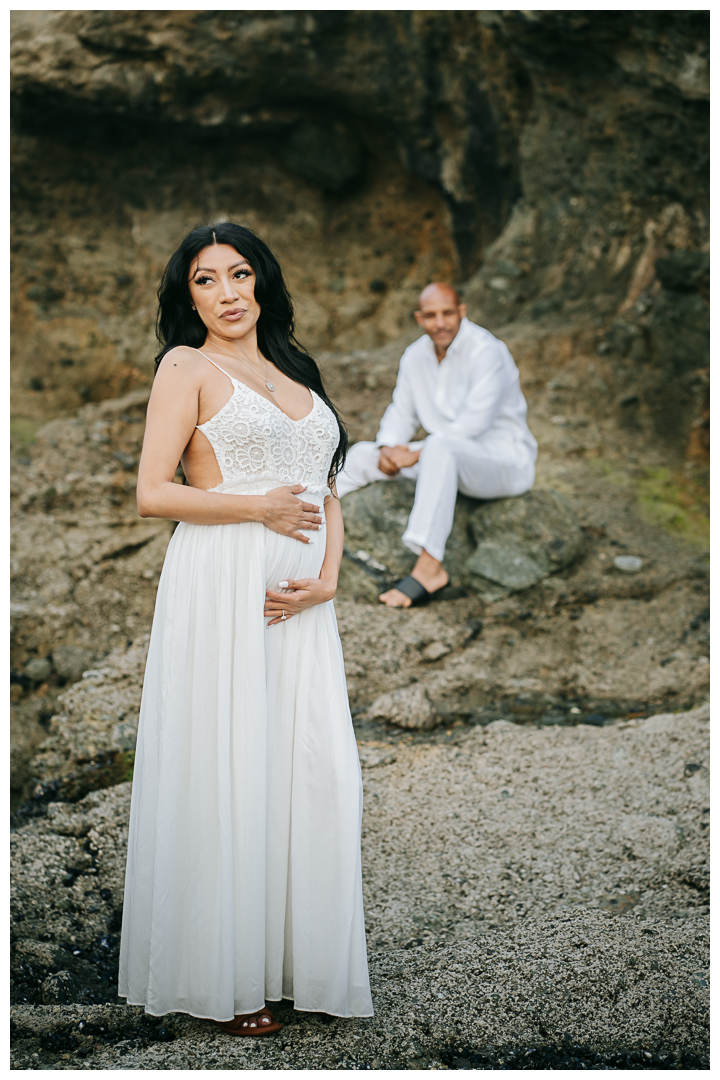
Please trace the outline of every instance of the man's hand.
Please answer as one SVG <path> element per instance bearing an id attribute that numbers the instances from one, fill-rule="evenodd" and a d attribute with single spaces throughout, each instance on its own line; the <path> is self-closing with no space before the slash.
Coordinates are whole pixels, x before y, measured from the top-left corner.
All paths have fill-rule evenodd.
<path id="1" fill-rule="evenodd" d="M 394 447 L 388 447 L 384 446 L 380 448 L 380 455 L 378 466 L 380 471 L 389 476 L 394 476 L 403 468 L 409 467 L 415 464 L 419 459 L 420 455 L 420 451 L 411 451 L 407 445 L 399 445 Z"/>

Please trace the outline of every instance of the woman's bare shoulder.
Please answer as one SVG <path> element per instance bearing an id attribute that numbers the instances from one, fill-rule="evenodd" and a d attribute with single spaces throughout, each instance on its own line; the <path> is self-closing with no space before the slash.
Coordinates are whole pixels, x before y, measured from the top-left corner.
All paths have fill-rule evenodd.
<path id="1" fill-rule="evenodd" d="M 179 376 L 184 380 L 188 379 L 192 381 L 203 376 L 208 366 L 207 361 L 199 351 L 189 346 L 180 345 L 172 348 L 164 355 L 158 367 L 157 377 L 166 378 L 174 376 Z"/>

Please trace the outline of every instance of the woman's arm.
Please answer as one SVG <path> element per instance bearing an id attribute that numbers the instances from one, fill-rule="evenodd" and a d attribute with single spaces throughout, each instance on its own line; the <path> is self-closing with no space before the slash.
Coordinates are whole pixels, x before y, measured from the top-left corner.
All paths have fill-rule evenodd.
<path id="1" fill-rule="evenodd" d="M 157 517 L 190 523 L 214 525 L 256 521 L 307 544 L 308 540 L 299 529 L 319 529 L 319 506 L 299 500 L 296 495 L 305 489 L 302 485 L 278 488 L 262 496 L 246 496 L 210 492 L 174 483 L 177 466 L 197 424 L 201 374 L 196 352 L 178 347 L 163 358 L 154 382 L 148 406 L 146 428 L 138 475 L 137 494 L 138 511 L 142 517 Z"/>
<path id="2" fill-rule="evenodd" d="M 344 543 L 344 526 L 339 498 L 334 494 L 326 498 L 325 504 L 326 526 L 326 550 L 319 578 L 294 580 L 281 584 L 290 591 L 286 592 L 267 590 L 264 611 L 265 617 L 270 618 L 269 627 L 286 620 L 280 618 L 284 612 L 287 619 L 307 608 L 333 599 L 337 589 L 338 578 Z"/>
<path id="3" fill-rule="evenodd" d="M 337 586 L 339 571 L 343 554 L 344 542 L 344 523 L 339 499 L 335 493 L 325 499 L 326 543 L 325 554 L 320 574 L 320 579 L 333 589 L 332 595 L 334 596 Z"/>

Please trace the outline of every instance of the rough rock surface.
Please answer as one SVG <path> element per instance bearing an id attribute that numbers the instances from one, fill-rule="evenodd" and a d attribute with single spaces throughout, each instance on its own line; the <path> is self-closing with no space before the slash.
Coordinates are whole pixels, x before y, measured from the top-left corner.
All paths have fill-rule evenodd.
<path id="1" fill-rule="evenodd" d="M 365 898 L 376 1014 L 372 1020 L 329 1020 L 279 1007 L 287 1026 L 279 1038 L 250 1044 L 216 1033 L 204 1022 L 177 1015 L 159 1021 L 113 1002 L 130 784 L 92 793 L 76 804 L 51 804 L 46 817 L 31 821 L 13 833 L 13 923 L 14 1068 L 202 1068 L 463 1067 L 459 1059 L 486 1067 L 533 1048 L 542 1067 L 556 1067 L 561 1057 L 598 1065 L 595 1053 L 623 1050 L 639 1051 L 635 1067 L 659 1065 L 659 1054 L 692 1054 L 698 1068 L 707 1052 L 707 886 L 708 709 L 611 725 L 526 729 L 504 722 L 425 737 L 407 734 L 401 744 L 360 743 L 365 780 L 364 851 Z"/>
<path id="2" fill-rule="evenodd" d="M 510 932 L 490 932 L 482 940 L 384 952 L 371 956 L 370 967 L 376 1014 L 372 1019 L 341 1020 L 295 1011 L 285 1002 L 274 1010 L 285 1026 L 276 1038 L 237 1040 L 213 1030 L 210 1023 L 177 1014 L 160 1021 L 143 1015 L 138 1007 L 65 1005 L 12 1007 L 12 1068 L 119 1069 L 258 1069 L 627 1068 L 709 1068 L 707 919 L 681 923 L 658 920 L 648 922 L 587 912 L 533 920 Z"/>
<path id="3" fill-rule="evenodd" d="M 433 730 L 442 720 L 437 712 L 424 687 L 414 684 L 380 696 L 374 701 L 367 713 L 368 720 L 382 720 L 400 727 L 415 730 Z"/>
<path id="4" fill-rule="evenodd" d="M 153 296 L 160 269 L 188 224 L 223 216 L 242 220 L 265 234 L 281 256 L 298 302 L 302 335 L 312 348 L 369 349 L 405 333 L 418 289 L 434 276 L 466 281 L 471 313 L 493 329 L 512 323 L 534 333 L 577 326 L 603 355 L 619 386 L 607 404 L 615 419 L 684 454 L 706 455 L 708 292 L 702 269 L 708 245 L 708 13 L 703 11 L 410 11 L 406 12 L 76 11 L 16 12 L 13 40 L 14 161 L 14 414 L 27 424 L 148 382 L 151 371 Z M 598 397 L 590 373 L 578 390 L 588 404 Z"/>
<path id="5" fill-rule="evenodd" d="M 607 717 L 692 706 L 705 698 L 708 679 L 708 569 L 702 548 L 684 543 L 685 530 L 706 519 L 678 501 L 694 490 L 648 479 L 672 475 L 635 464 L 623 438 L 611 440 L 598 421 L 580 431 L 585 444 L 602 439 L 603 459 L 586 461 L 576 453 L 576 438 L 547 419 L 561 391 L 548 388 L 538 400 L 533 422 L 542 446 L 533 500 L 552 499 L 548 487 L 570 502 L 582 528 L 584 552 L 569 566 L 524 591 L 492 602 L 474 594 L 400 614 L 378 605 L 379 581 L 355 560 L 344 559 L 337 608 L 344 648 L 349 692 L 358 723 L 378 697 L 421 683 L 442 722 L 505 717 L 575 722 L 571 709 Z M 72 418 L 51 421 L 12 469 L 12 641 L 13 681 L 12 767 L 14 805 L 29 797 L 35 785 L 71 776 L 73 792 L 118 781 L 126 773 L 141 690 L 143 652 L 171 523 L 138 519 L 135 504 L 135 465 L 120 467 L 117 454 L 138 457 L 142 437 L 145 391 L 136 391 L 118 400 L 85 406 Z M 619 551 L 643 557 L 642 571 L 630 576 L 616 570 L 612 561 Z M 52 673 L 40 684 L 26 672 L 38 659 Z M 108 672 L 79 682 L 67 698 L 69 689 L 88 667 Z M 409 554 L 399 544 L 382 558 L 402 560 Z M 333 379 L 355 360 L 337 357 Z M 383 500 L 404 485 L 377 485 Z M 356 528 L 350 502 L 347 506 L 349 533 Z M 493 504 L 521 508 L 523 499 Z"/>
<path id="6" fill-rule="evenodd" d="M 569 502 L 553 490 L 532 491 L 518 498 L 481 501 L 458 495 L 452 531 L 448 539 L 444 563 L 455 586 L 466 586 L 490 602 L 536 584 L 552 573 L 570 565 L 584 550 L 584 539 L 579 522 Z M 401 542 L 413 503 L 416 484 L 403 478 L 395 481 L 373 483 L 343 498 L 347 556 L 368 573 L 380 592 L 411 571 L 416 558 Z"/>

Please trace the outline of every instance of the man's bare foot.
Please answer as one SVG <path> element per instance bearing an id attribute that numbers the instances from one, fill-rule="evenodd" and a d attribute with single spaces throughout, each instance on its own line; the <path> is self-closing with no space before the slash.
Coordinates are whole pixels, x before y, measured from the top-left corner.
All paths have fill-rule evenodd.
<path id="1" fill-rule="evenodd" d="M 379 596 L 379 600 L 387 606 L 396 608 L 411 607 L 411 601 L 408 596 L 396 589 L 390 589 Z"/>
<path id="2" fill-rule="evenodd" d="M 411 572 L 411 576 L 417 580 L 430 593 L 436 592 L 449 582 L 449 576 L 442 563 L 435 559 L 423 550 Z M 407 595 L 396 589 L 391 589 L 380 595 L 379 600 L 387 606 L 395 608 L 406 608 L 411 606 L 412 601 Z"/>

